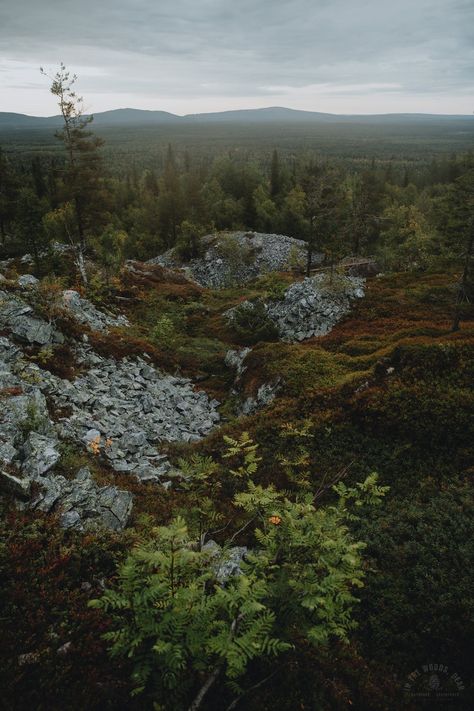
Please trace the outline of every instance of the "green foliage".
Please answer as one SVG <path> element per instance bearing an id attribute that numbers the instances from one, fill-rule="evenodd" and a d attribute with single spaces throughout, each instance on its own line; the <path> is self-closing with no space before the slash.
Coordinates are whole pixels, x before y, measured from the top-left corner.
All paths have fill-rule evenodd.
<path id="1" fill-rule="evenodd" d="M 232 315 L 232 326 L 236 333 L 245 343 L 252 344 L 261 341 L 268 341 L 275 340 L 278 336 L 278 330 L 272 321 L 268 318 L 264 302 L 258 298 L 252 301 L 244 303 L 234 309 Z"/>
<path id="2" fill-rule="evenodd" d="M 239 243 L 239 241 L 230 235 L 220 235 L 215 246 L 218 256 L 228 263 L 232 272 L 236 271 L 241 264 L 252 265 L 255 256 L 251 248 Z"/>
<path id="3" fill-rule="evenodd" d="M 47 425 L 48 421 L 44 414 L 41 413 L 34 401 L 28 403 L 26 410 L 26 417 L 18 423 L 24 440 L 26 439 L 31 432 L 38 432 L 43 433 Z"/>
<path id="4" fill-rule="evenodd" d="M 181 261 L 189 261 L 202 255 L 203 249 L 200 239 L 201 231 L 197 226 L 186 220 L 181 225 L 175 248 L 175 254 Z"/>
<path id="5" fill-rule="evenodd" d="M 282 276 L 275 272 L 270 272 L 272 273 L 265 274 L 259 277 L 256 281 L 256 286 L 264 290 L 265 298 L 273 300 L 282 300 L 287 289 L 288 289 L 289 283 Z"/>
<path id="6" fill-rule="evenodd" d="M 215 668 L 224 667 L 226 676 L 231 679 L 240 676 L 254 657 L 283 651 L 288 646 L 272 636 L 274 616 L 264 604 L 265 586 L 252 575 L 235 576 L 224 588 L 216 582 L 210 552 L 196 548 L 183 519 L 177 518 L 168 526 L 155 529 L 151 540 L 133 550 L 119 571 L 118 590 L 109 590 L 92 604 L 109 612 L 121 626 L 106 634 L 113 656 L 130 656 L 134 662 L 133 681 L 136 693 L 149 689 L 157 703 L 167 702 L 167 708 L 182 708 L 200 673 L 212 673 Z"/>
<path id="7" fill-rule="evenodd" d="M 174 346 L 178 338 L 178 333 L 172 320 L 168 315 L 164 314 L 159 316 L 150 334 L 151 340 L 161 348 L 169 349 Z"/>
<path id="8" fill-rule="evenodd" d="M 13 227 L 17 239 L 23 244 L 25 249 L 33 255 L 35 262 L 35 267 L 38 272 L 42 266 L 41 263 L 40 254 L 46 251 L 49 243 L 49 238 L 42 221 L 44 215 L 47 210 L 47 201 L 38 197 L 32 188 L 26 187 L 19 190 L 16 208 L 17 208 L 17 215 Z"/>
<path id="9" fill-rule="evenodd" d="M 425 269 L 430 266 L 438 251 L 438 246 L 435 232 L 419 209 L 415 206 L 393 205 L 385 209 L 382 217 L 385 226 L 381 232 L 381 244 L 378 250 L 379 255 L 386 267 L 397 270 L 412 269 Z"/>
<path id="10" fill-rule="evenodd" d="M 241 455 L 244 461 L 238 469 L 231 469 L 229 473 L 238 478 L 244 478 L 251 477 L 256 474 L 258 468 L 258 464 L 262 459 L 256 455 L 258 445 L 254 444 L 247 432 L 243 432 L 237 440 L 224 434 L 224 440 L 228 446 L 227 453 L 223 456 L 226 458 L 231 458 L 237 455 Z"/>
<path id="11" fill-rule="evenodd" d="M 468 684 L 470 677 L 470 646 L 473 634 L 472 567 L 474 560 L 473 532 L 474 508 L 472 489 L 467 482 L 452 481 L 441 488 L 435 480 L 427 480 L 404 498 L 389 499 L 369 518 L 361 518 L 356 526 L 357 534 L 367 541 L 367 557 L 370 563 L 358 618 L 362 624 L 357 636 L 363 640 L 366 656 L 376 659 L 389 659 L 400 674 L 407 674 L 418 666 L 420 659 L 431 659 L 434 649 L 439 656 L 449 660 L 450 665 Z M 463 698 L 464 708 L 469 708 L 469 698 Z"/>
<path id="12" fill-rule="evenodd" d="M 288 258 L 288 269 L 294 272 L 299 273 L 304 269 L 305 265 L 305 260 L 302 254 L 300 249 L 293 245 L 290 250 Z"/>
<path id="13" fill-rule="evenodd" d="M 125 231 L 116 229 L 113 225 L 109 225 L 93 240 L 92 245 L 99 259 L 100 264 L 104 267 L 105 275 L 108 284 L 111 276 L 117 272 L 123 260 L 123 250 L 128 237 Z"/>
<path id="14" fill-rule="evenodd" d="M 259 464 L 257 448 L 246 432 L 237 439 L 225 437 L 229 448 L 225 456 L 242 460 L 241 467 L 230 471 L 234 479 L 245 481 L 245 488 L 234 495 L 234 506 L 243 513 L 245 523 L 224 545 L 223 554 L 240 533 L 247 529 L 252 531 L 253 544 L 237 573 L 222 580 L 217 577 L 215 550 L 202 545 L 203 536 L 193 537 L 184 518 L 178 516 L 169 525 L 154 528 L 146 543 L 137 546 L 119 569 L 117 585 L 89 604 L 112 615 L 115 629 L 105 634 L 113 657 L 130 657 L 134 664 L 133 679 L 135 693 L 148 692 L 157 704 L 167 703 L 167 708 L 183 709 L 202 683 L 203 690 L 212 684 L 222 672 L 228 680 L 238 679 L 245 674 L 252 660 L 292 649 L 301 635 L 314 645 L 326 644 L 333 636 L 345 641 L 352 626 L 351 608 L 355 600 L 352 590 L 362 585 L 361 544 L 352 539 L 346 522 L 355 518 L 348 504 L 378 503 L 387 488 L 378 486 L 376 474 L 353 488 L 340 486 L 334 490 L 339 500 L 326 508 L 316 507 L 311 493 L 291 497 L 272 486 L 265 487 L 252 481 Z M 212 460 L 200 458 L 186 468 L 188 490 L 193 488 L 192 469 L 196 468 L 196 492 L 199 496 L 217 472 Z"/>

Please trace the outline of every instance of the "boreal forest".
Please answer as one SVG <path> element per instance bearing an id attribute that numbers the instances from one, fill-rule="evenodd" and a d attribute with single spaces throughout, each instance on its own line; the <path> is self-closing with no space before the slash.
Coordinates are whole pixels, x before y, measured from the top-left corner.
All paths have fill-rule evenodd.
<path id="1" fill-rule="evenodd" d="M 474 702 L 472 670 L 474 537 L 473 458 L 474 424 L 474 121 L 472 117 L 300 120 L 286 116 L 138 125 L 130 115 L 119 126 L 84 111 L 74 75 L 64 65 L 47 80 L 60 113 L 50 125 L 29 125 L 0 113 L 0 706 L 9 711 L 183 711 L 271 711 L 386 711 L 442 708 L 469 709 Z"/>

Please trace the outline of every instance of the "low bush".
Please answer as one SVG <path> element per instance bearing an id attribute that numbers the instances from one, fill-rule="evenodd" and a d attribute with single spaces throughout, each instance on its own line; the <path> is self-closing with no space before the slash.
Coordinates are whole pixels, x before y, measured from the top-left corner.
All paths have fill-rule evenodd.
<path id="1" fill-rule="evenodd" d="M 231 326 L 238 336 L 244 343 L 253 344 L 259 341 L 272 341 L 278 339 L 278 330 L 274 323 L 270 320 L 267 314 L 264 302 L 259 299 L 243 303 L 232 311 Z"/>

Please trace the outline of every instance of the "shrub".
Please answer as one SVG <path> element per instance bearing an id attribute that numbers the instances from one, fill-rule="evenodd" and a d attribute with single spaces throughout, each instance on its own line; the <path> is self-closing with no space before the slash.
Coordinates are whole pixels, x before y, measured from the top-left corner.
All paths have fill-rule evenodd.
<path id="1" fill-rule="evenodd" d="M 258 298 L 253 301 L 244 302 L 232 311 L 231 322 L 234 329 L 240 338 L 247 343 L 253 344 L 263 340 L 270 341 L 278 339 L 278 330 L 274 323 L 268 317 L 264 302 Z"/>
<path id="2" fill-rule="evenodd" d="M 215 249 L 219 257 L 226 261 L 233 272 L 242 264 L 249 266 L 254 263 L 255 255 L 251 247 L 244 244 L 240 244 L 237 238 L 230 235 L 224 235 L 219 237 L 219 239 L 215 246 Z"/>
<path id="3" fill-rule="evenodd" d="M 158 319 L 151 332 L 151 340 L 158 346 L 165 349 L 172 348 L 177 341 L 178 335 L 175 325 L 168 315 L 161 315 Z"/>
<path id="4" fill-rule="evenodd" d="M 350 613 L 354 600 L 352 589 L 362 585 L 361 544 L 352 539 L 346 523 L 353 518 L 350 504 L 377 503 L 385 490 L 376 485 L 376 474 L 351 490 L 341 483 L 335 489 L 337 504 L 324 508 L 316 505 L 312 493 L 291 498 L 271 486 L 263 487 L 252 480 L 260 462 L 254 445 L 245 432 L 239 440 L 226 438 L 229 448 L 226 457 L 238 460 L 239 467 L 230 470 L 241 491 L 235 494 L 233 504 L 240 516 L 238 529 L 221 550 L 231 552 L 230 546 L 244 532 L 252 547 L 234 574 L 222 573 L 216 553 L 217 545 L 203 546 L 207 532 L 192 536 L 184 519 L 178 516 L 171 524 L 154 529 L 150 540 L 134 549 L 120 568 L 117 586 L 90 604 L 111 613 L 115 628 L 105 634 L 113 656 L 131 658 L 134 664 L 133 678 L 135 693 L 148 692 L 158 708 L 175 709 L 198 709 L 204 696 L 220 677 L 225 676 L 234 694 L 241 695 L 242 690 L 236 680 L 244 676 L 251 660 L 288 651 L 304 639 L 317 647 L 333 638 L 345 640 L 353 624 Z M 199 488 L 216 472 L 211 465 L 196 481 Z"/>
<path id="5" fill-rule="evenodd" d="M 0 518 L 0 601 L 2 633 L 0 637 L 0 684 L 2 691 L 2 705 L 7 709 L 47 709 L 51 711 L 87 709 L 93 711 L 121 708 L 121 700 L 128 690 L 127 668 L 120 664 L 111 665 L 101 636 L 110 624 L 99 611 L 86 608 L 88 600 L 99 593 L 101 579 L 107 579 L 122 556 L 127 543 L 126 538 L 104 532 L 84 535 L 62 529 L 53 516 L 13 511 Z"/>
<path id="6" fill-rule="evenodd" d="M 300 248 L 293 244 L 288 255 L 287 266 L 289 270 L 298 273 L 302 273 L 306 266 L 306 261 L 305 256 L 303 252 Z"/>

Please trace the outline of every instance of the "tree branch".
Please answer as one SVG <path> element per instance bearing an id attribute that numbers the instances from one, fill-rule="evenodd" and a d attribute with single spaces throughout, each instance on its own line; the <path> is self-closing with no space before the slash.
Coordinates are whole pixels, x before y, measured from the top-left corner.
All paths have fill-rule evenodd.
<path id="1" fill-rule="evenodd" d="M 254 691 L 259 688 L 273 677 L 279 672 L 276 670 L 259 682 L 250 687 L 246 690 L 238 697 L 232 701 L 230 705 L 226 709 L 226 711 L 231 711 L 236 708 L 236 707 L 244 697 L 248 695 Z"/>

